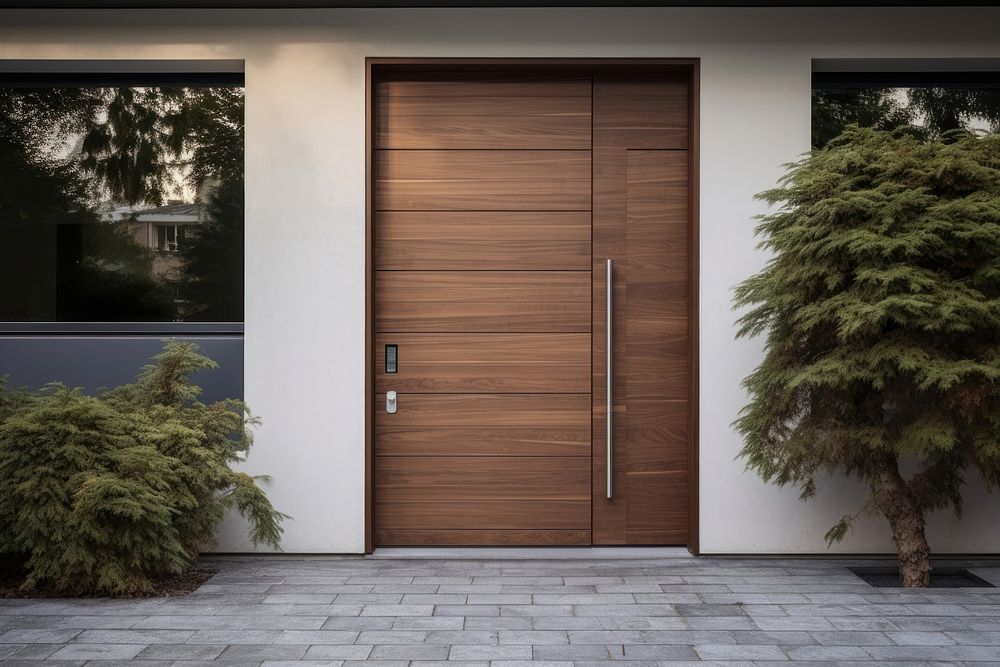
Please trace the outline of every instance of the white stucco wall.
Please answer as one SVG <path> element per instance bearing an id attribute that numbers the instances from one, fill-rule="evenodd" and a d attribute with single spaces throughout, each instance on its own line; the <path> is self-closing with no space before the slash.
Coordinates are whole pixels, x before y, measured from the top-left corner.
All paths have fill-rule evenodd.
<path id="1" fill-rule="evenodd" d="M 701 58 L 701 548 L 706 553 L 824 553 L 823 533 L 843 514 L 856 510 L 862 489 L 843 480 L 823 484 L 818 499 L 801 504 L 795 490 L 766 487 L 735 458 L 741 443 L 730 427 L 745 397 L 738 383 L 759 361 L 760 342 L 735 342 L 730 288 L 763 264 L 752 237 L 753 194 L 772 185 L 784 164 L 809 147 L 811 58 L 917 58 L 1000 57 L 1000 11 L 985 9 L 563 9 L 518 10 L 110 11 L 100 12 L 44 11 L 0 12 L 0 58 L 162 59 L 245 59 L 247 97 L 246 398 L 264 421 L 247 469 L 274 476 L 267 488 L 276 506 L 295 518 L 287 524 L 284 545 L 287 552 L 359 552 L 363 550 L 364 310 L 364 60 L 366 56 L 693 57 Z M 1000 552 L 1000 500 L 973 489 L 961 524 L 946 516 L 931 520 L 931 545 L 940 552 Z M 890 552 L 891 548 L 880 520 L 861 521 L 836 552 Z M 248 550 L 241 524 L 231 520 L 221 531 L 218 550 Z"/>

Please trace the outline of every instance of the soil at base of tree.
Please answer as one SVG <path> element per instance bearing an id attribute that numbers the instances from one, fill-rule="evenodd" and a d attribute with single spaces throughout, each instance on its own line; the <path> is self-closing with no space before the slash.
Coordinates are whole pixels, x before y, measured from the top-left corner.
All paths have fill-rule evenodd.
<path id="1" fill-rule="evenodd" d="M 42 587 L 35 590 L 25 591 L 20 590 L 26 578 L 22 572 L 0 572 L 0 599 L 9 598 L 64 598 L 68 597 L 87 598 L 100 598 L 104 597 L 125 598 L 174 597 L 184 596 L 196 590 L 216 573 L 218 569 L 205 566 L 198 566 L 186 572 L 156 581 L 151 592 L 117 595 L 97 594 L 76 594 L 53 590 Z"/>

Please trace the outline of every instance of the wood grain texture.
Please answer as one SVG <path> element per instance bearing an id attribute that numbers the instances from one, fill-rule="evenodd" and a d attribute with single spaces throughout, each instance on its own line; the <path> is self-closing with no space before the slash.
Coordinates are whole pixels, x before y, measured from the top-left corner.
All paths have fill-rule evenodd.
<path id="1" fill-rule="evenodd" d="M 605 488 L 605 333 L 598 327 L 606 318 L 604 272 L 597 269 L 598 257 L 614 259 L 613 331 L 614 345 L 613 401 L 613 500 L 596 493 L 593 499 L 593 537 L 595 544 L 684 544 L 688 523 L 689 432 L 688 425 L 689 366 L 688 153 L 687 83 L 656 79 L 624 81 L 596 79 L 594 89 L 594 278 L 594 411 L 593 446 L 595 488 Z"/>
<path id="2" fill-rule="evenodd" d="M 375 261 L 381 270 L 589 270 L 591 255 L 591 228 L 589 211 L 433 211 L 385 211 L 375 215 Z"/>
<path id="3" fill-rule="evenodd" d="M 504 150 L 487 151 L 407 150 L 378 150 L 376 154 L 376 209 L 381 210 L 565 210 L 585 211 L 590 209 L 590 151 Z"/>
<path id="4" fill-rule="evenodd" d="M 590 132 L 589 97 L 578 99 L 587 104 L 586 108 L 560 115 L 551 111 L 534 114 L 520 111 L 503 98 L 483 98 L 476 100 L 465 99 L 466 115 L 446 114 L 433 115 L 414 113 L 419 107 L 398 101 L 381 110 L 380 123 L 381 134 L 380 149 L 522 149 L 536 150 L 553 149 L 590 150 Z"/>
<path id="5" fill-rule="evenodd" d="M 520 546 L 524 545 L 545 546 L 586 546 L 591 544 L 591 530 L 565 530 L 475 529 L 437 530 L 433 529 L 417 530 L 396 529 L 394 530 L 377 530 L 374 537 L 380 546 Z"/>
<path id="6" fill-rule="evenodd" d="M 378 434 L 375 453 L 379 456 L 438 456 L 459 454 L 466 456 L 579 456 L 590 459 L 590 394 L 552 394 L 542 397 L 532 394 L 403 394 L 398 397 L 399 411 L 391 415 L 380 409 L 375 413 L 375 423 Z M 376 406 L 384 405 L 384 394 L 377 394 Z"/>
<path id="7" fill-rule="evenodd" d="M 377 333 L 376 338 L 375 392 L 393 390 L 403 393 L 588 393 L 590 388 L 590 334 L 548 334 L 461 334 Z M 398 373 L 386 375 L 383 350 L 386 344 L 398 344 Z"/>
<path id="8" fill-rule="evenodd" d="M 553 271 L 520 272 L 512 271 L 379 271 L 375 277 L 380 295 L 375 312 L 376 330 L 399 332 L 590 332 L 590 271 L 567 272 Z"/>
<path id="9" fill-rule="evenodd" d="M 449 456 L 403 456 L 381 457 L 377 459 L 376 472 L 380 500 L 389 503 L 410 500 L 446 500 L 458 503 L 482 500 L 537 501 L 560 500 L 590 501 L 590 461 L 584 457 L 534 457 L 500 456 L 493 457 L 453 455 Z"/>
<path id="10" fill-rule="evenodd" d="M 456 502 L 452 500 L 425 500 L 383 501 L 376 492 L 375 507 L 375 521 L 379 529 L 388 531 L 403 530 L 450 530 L 474 528 L 480 530 L 551 530 L 555 529 L 590 530 L 590 500 L 541 500 L 537 501 L 487 500 L 479 499 Z"/>
<path id="11" fill-rule="evenodd" d="M 684 544 L 688 536 L 688 515 L 687 470 L 661 470 L 657 471 L 628 471 L 625 476 L 625 492 L 628 497 L 626 544 L 640 545 Z"/>

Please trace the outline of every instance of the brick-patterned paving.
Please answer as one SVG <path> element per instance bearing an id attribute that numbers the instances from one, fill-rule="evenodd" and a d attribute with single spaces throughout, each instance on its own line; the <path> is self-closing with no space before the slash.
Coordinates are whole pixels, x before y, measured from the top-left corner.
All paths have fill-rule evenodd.
<path id="1" fill-rule="evenodd" d="M 872 588 L 847 571 L 846 566 L 871 562 L 673 557 L 650 559 L 386 559 L 353 557 L 298 559 L 265 557 L 214 561 L 221 569 L 207 584 L 186 597 L 127 600 L 91 599 L 0 599 L 0 663 L 36 665 L 43 661 L 67 665 L 293 665 L 431 665 L 512 667 L 524 663 L 563 667 L 626 662 L 632 665 L 697 664 L 763 665 L 803 661 L 813 664 L 1000 665 L 1000 588 L 904 590 Z M 1000 562 L 981 561 L 970 569 L 983 578 L 1000 585 Z"/>

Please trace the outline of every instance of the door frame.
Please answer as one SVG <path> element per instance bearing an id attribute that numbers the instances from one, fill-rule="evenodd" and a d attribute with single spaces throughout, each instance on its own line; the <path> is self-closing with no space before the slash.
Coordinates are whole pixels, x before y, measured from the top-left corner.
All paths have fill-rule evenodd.
<path id="1" fill-rule="evenodd" d="M 365 417 L 364 434 L 364 509 L 365 553 L 370 554 L 374 549 L 374 411 L 378 408 L 373 398 L 375 358 L 374 291 L 374 133 L 377 128 L 374 116 L 374 83 L 387 72 L 411 71 L 452 66 L 462 68 L 479 66 L 552 68 L 627 69 L 667 70 L 688 72 L 689 80 L 688 267 L 689 396 L 688 401 L 689 465 L 689 535 L 687 548 L 694 555 L 699 555 L 699 377 L 699 220 L 700 58 L 446 58 L 366 57 L 365 62 L 365 367 L 364 394 Z"/>

